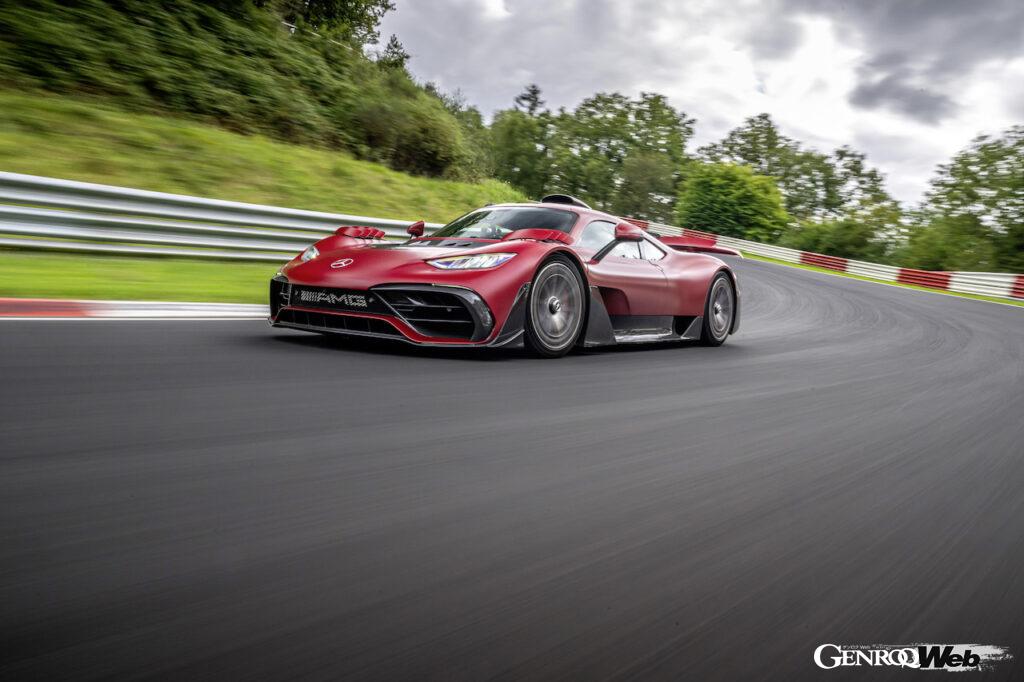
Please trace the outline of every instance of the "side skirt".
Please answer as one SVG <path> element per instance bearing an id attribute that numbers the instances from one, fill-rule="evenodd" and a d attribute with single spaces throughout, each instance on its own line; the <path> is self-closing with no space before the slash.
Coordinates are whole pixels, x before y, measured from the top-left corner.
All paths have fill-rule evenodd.
<path id="1" fill-rule="evenodd" d="M 670 316 L 643 317 L 627 316 L 617 316 L 613 319 L 608 313 L 598 287 L 589 286 L 589 313 L 586 328 L 580 344 L 586 348 L 621 344 L 661 342 L 687 340 L 699 340 L 701 332 L 703 318 L 699 316 L 692 318 L 677 318 Z M 687 324 L 680 334 L 679 327 L 680 323 Z"/>
<path id="2" fill-rule="evenodd" d="M 670 328 L 638 329 L 630 329 L 616 330 L 615 339 L 618 344 L 662 342 L 688 340 L 700 340 L 701 330 L 703 317 L 699 316 L 692 319 L 681 334 Z M 671 320 L 674 318 L 666 318 Z"/>

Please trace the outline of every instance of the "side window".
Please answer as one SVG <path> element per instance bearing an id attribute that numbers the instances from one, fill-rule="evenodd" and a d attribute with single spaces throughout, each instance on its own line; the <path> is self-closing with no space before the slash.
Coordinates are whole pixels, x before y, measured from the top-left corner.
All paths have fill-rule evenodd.
<path id="1" fill-rule="evenodd" d="M 594 221 L 587 225 L 582 232 L 578 246 L 588 249 L 598 250 L 610 242 L 614 239 L 614 223 L 607 221 Z"/>
<path id="2" fill-rule="evenodd" d="M 644 241 L 640 242 L 640 249 L 643 258 L 649 261 L 658 261 L 665 257 L 665 252 L 659 247 L 652 242 L 645 239 Z"/>
<path id="3" fill-rule="evenodd" d="M 626 241 L 621 241 L 608 253 L 608 257 L 617 257 L 631 259 L 641 259 L 640 247 L 638 245 L 642 242 Z"/>

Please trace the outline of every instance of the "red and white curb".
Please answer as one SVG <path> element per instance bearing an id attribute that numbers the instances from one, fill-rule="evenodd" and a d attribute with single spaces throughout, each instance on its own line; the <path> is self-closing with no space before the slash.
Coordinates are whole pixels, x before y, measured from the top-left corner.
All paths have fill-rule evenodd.
<path id="1" fill-rule="evenodd" d="M 122 320 L 209 319 L 213 320 L 236 319 L 265 319 L 268 315 L 268 306 L 259 304 L 170 302 L 69 300 L 0 298 L 0 319 L 99 319 Z"/>
<path id="2" fill-rule="evenodd" d="M 988 296 L 998 298 L 1024 300 L 1024 275 L 1005 273 L 951 272 L 919 270 L 859 261 L 742 240 L 689 229 L 682 229 L 683 236 L 694 237 L 705 240 L 711 245 L 719 245 L 792 263 L 807 265 L 864 277 L 880 281 L 912 285 L 941 291 Z M 654 224 L 656 228 L 664 231 L 673 230 L 675 234 L 679 229 Z M 631 221 L 646 228 L 651 225 L 642 221 Z"/>

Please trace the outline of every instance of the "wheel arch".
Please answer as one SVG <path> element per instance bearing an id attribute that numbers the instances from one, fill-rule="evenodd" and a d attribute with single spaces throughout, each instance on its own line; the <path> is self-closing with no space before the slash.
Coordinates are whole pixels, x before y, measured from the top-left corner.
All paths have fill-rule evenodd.
<path id="1" fill-rule="evenodd" d="M 554 249 L 539 260 L 535 272 L 539 271 L 544 264 L 559 255 L 565 257 L 577 271 L 583 284 L 585 308 L 581 327 L 582 331 L 576 342 L 577 347 L 584 345 L 592 308 L 591 291 L 591 286 L 587 270 L 577 254 L 569 249 L 563 247 Z"/>
<path id="2" fill-rule="evenodd" d="M 724 272 L 729 278 L 733 288 L 735 306 L 735 310 L 729 334 L 734 334 L 739 328 L 741 307 L 740 294 L 738 279 L 733 269 L 727 265 L 723 265 L 715 273 L 709 281 L 707 295 L 710 295 L 710 291 L 711 285 L 718 274 Z"/>

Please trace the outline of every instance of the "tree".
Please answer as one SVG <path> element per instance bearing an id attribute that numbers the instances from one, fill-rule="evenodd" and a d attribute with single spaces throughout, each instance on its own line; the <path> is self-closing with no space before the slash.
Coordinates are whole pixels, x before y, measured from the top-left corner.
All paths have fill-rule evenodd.
<path id="1" fill-rule="evenodd" d="M 783 135 L 768 114 L 760 114 L 746 120 L 744 124 L 729 132 L 722 141 L 703 147 L 699 152 L 706 160 L 746 165 L 759 174 L 775 178 L 783 195 L 787 212 L 797 219 L 818 221 L 850 218 L 872 212 L 881 207 L 891 210 L 896 204 L 884 189 L 884 180 L 877 170 L 868 166 L 864 155 L 844 145 L 829 155 L 806 149 L 798 143 Z"/>
<path id="2" fill-rule="evenodd" d="M 257 6 L 271 6 L 286 21 L 293 23 L 301 21 L 316 30 L 330 31 L 347 37 L 360 45 L 376 42 L 379 37 L 378 28 L 381 20 L 386 13 L 394 9 L 394 4 L 389 0 L 257 0 Z"/>
<path id="3" fill-rule="evenodd" d="M 535 117 L 517 109 L 510 109 L 497 112 L 491 127 L 491 142 L 493 150 L 493 165 L 495 176 L 521 189 L 527 195 L 538 199 L 546 192 L 550 166 L 547 149 L 549 132 L 549 124 L 547 116 Z"/>
<path id="4" fill-rule="evenodd" d="M 410 57 L 399 40 L 396 35 L 391 35 L 385 49 L 380 54 L 377 59 L 377 63 L 386 68 L 391 68 L 404 69 Z"/>
<path id="5" fill-rule="evenodd" d="M 916 263 L 937 262 L 945 269 L 999 269 L 1012 272 L 1024 272 L 1024 126 L 1014 126 L 998 137 L 980 136 L 966 149 L 957 154 L 950 163 L 939 167 L 937 175 L 932 181 L 919 225 L 912 235 L 909 252 Z"/>
<path id="6" fill-rule="evenodd" d="M 750 168 L 734 164 L 704 163 L 694 168 L 682 186 L 676 208 L 677 224 L 688 228 L 759 241 L 770 242 L 778 238 L 790 219 L 783 207 L 780 193 L 772 178 L 755 174 Z"/>
<path id="7" fill-rule="evenodd" d="M 674 109 L 663 95 L 652 93 L 641 93 L 640 99 L 631 103 L 630 112 L 631 124 L 629 130 L 631 148 L 645 153 L 660 155 L 666 158 L 675 173 L 685 158 L 685 143 L 693 136 L 695 120 Z"/>
<path id="8" fill-rule="evenodd" d="M 625 161 L 631 157 L 638 160 L 632 170 L 635 181 L 640 170 L 640 158 L 660 156 L 665 160 L 655 166 L 644 162 L 645 174 L 656 167 L 666 174 L 657 187 L 670 187 L 668 194 L 670 206 L 678 176 L 678 168 L 684 158 L 684 144 L 692 134 L 694 121 L 671 107 L 663 96 L 644 92 L 637 101 L 618 93 L 599 93 L 586 99 L 574 111 L 561 110 L 553 120 L 553 140 L 551 146 L 551 184 L 559 190 L 577 195 L 598 207 L 609 209 L 624 196 L 621 191 Z M 659 202 L 658 197 L 648 196 L 643 202 L 648 208 Z"/>
<path id="9" fill-rule="evenodd" d="M 515 97 L 514 102 L 515 107 L 531 116 L 536 116 L 540 114 L 545 103 L 540 97 L 541 91 L 538 85 L 534 84 L 528 84 L 523 92 Z"/>
<path id="10" fill-rule="evenodd" d="M 673 207 L 675 199 L 675 183 L 674 178 L 676 170 L 668 156 L 642 151 L 631 151 L 623 162 L 619 184 L 612 201 L 611 211 L 618 215 L 627 216 L 655 222 L 668 223 L 673 220 Z"/>
<path id="11" fill-rule="evenodd" d="M 479 180 L 494 175 L 493 145 L 491 131 L 486 125 L 480 112 L 476 107 L 468 105 L 464 93 L 458 89 L 450 93 L 445 93 L 435 83 L 429 82 L 423 86 L 425 91 L 437 99 L 459 124 L 465 144 L 462 156 L 456 165 L 456 173 L 448 173 L 449 177 L 456 177 L 469 180 Z"/>

